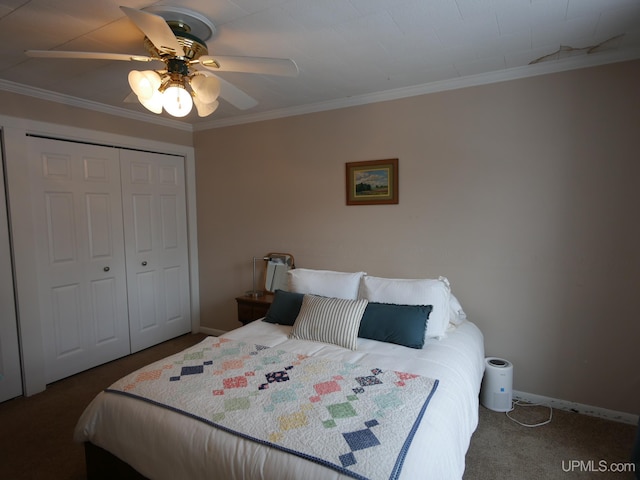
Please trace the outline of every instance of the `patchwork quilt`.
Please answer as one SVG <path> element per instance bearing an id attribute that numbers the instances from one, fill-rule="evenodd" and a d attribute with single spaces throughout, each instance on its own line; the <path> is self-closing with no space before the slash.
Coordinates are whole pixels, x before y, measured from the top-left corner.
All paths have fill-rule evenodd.
<path id="1" fill-rule="evenodd" d="M 119 380 L 105 391 L 137 398 L 176 411 L 221 429 L 313 461 L 352 477 L 362 479 L 394 479 L 399 477 L 403 462 L 417 428 L 437 388 L 438 380 L 407 373 L 383 370 L 374 366 L 337 362 L 258 345 L 212 337 L 189 349 L 143 368 Z"/>

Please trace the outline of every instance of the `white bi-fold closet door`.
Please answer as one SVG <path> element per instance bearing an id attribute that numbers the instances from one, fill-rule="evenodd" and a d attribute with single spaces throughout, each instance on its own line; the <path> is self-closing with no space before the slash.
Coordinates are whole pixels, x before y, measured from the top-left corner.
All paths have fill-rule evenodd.
<path id="1" fill-rule="evenodd" d="M 190 331 L 188 270 L 183 158 L 179 157 L 34 137 L 28 137 L 29 171 L 32 189 L 32 208 L 37 238 L 38 299 L 43 333 L 46 383 L 54 381 Z"/>
<path id="2" fill-rule="evenodd" d="M 183 158 L 138 151 L 122 150 L 120 154 L 123 201 L 125 246 L 127 262 L 127 275 L 129 315 L 129 328 L 132 353 L 168 339 L 190 331 L 188 262 L 185 183 Z"/>

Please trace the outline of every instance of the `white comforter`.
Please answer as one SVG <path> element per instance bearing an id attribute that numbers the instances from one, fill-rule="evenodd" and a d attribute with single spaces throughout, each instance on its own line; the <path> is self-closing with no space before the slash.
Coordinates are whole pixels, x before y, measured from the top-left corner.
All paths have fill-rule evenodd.
<path id="1" fill-rule="evenodd" d="M 89 441 L 107 450 L 129 464 L 143 475 L 153 479 L 271 479 L 275 480 L 296 479 L 343 479 L 348 477 L 315 463 L 214 428 L 199 421 L 135 399 L 103 392 L 97 396 L 84 412 L 77 425 L 74 439 L 79 442 Z M 359 338 L 357 351 L 320 343 L 288 339 L 289 327 L 256 321 L 224 335 L 229 338 L 283 349 L 288 351 L 323 357 L 346 362 L 372 364 L 380 367 L 437 378 L 440 382 L 411 445 L 402 470 L 400 479 L 461 479 L 464 471 L 464 458 L 478 419 L 478 395 L 484 368 L 483 335 L 473 323 L 467 321 L 449 331 L 445 339 L 427 341 L 424 348 L 420 350 Z"/>

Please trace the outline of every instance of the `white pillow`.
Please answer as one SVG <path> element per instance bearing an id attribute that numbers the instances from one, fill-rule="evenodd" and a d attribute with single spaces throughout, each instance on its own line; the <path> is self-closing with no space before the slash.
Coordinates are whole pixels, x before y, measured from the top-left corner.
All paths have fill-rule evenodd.
<path id="1" fill-rule="evenodd" d="M 467 318 L 467 316 L 457 298 L 451 292 L 450 299 L 450 320 L 449 318 L 450 323 L 457 326 L 463 323 Z"/>
<path id="2" fill-rule="evenodd" d="M 450 288 L 448 280 L 443 276 L 436 279 L 393 279 L 369 276 L 363 276 L 361 282 L 360 297 L 366 299 L 370 302 L 385 303 L 404 305 L 432 305 L 433 309 L 427 322 L 425 338 L 440 338 L 444 337 L 450 318 Z"/>
<path id="3" fill-rule="evenodd" d="M 318 295 L 320 296 L 347 299 L 357 299 L 361 279 L 366 272 L 360 272 L 350 273 L 325 270 L 318 270 L 299 268 L 288 270 L 288 283 L 289 291 L 298 293 Z"/>
<path id="4" fill-rule="evenodd" d="M 353 350 L 357 349 L 357 338 L 360 324 L 368 302 L 364 299 L 357 300 L 323 297 L 312 295 L 304 295 L 302 305 L 289 337 L 295 339 L 309 340 L 337 345 Z"/>

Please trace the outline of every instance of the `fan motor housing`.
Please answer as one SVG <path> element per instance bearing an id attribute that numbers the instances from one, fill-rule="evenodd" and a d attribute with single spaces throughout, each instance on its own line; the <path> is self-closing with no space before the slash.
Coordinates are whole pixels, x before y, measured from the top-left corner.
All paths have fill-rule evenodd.
<path id="1" fill-rule="evenodd" d="M 184 60 L 179 58 L 169 58 L 164 61 L 166 62 L 168 73 L 174 73 L 187 76 L 189 73 L 189 67 L 188 62 Z"/>
<path id="2" fill-rule="evenodd" d="M 198 59 L 200 56 L 208 54 L 208 49 L 205 43 L 197 37 L 182 30 L 172 30 L 183 50 L 183 55 L 177 55 L 177 57 L 190 61 Z M 161 53 L 146 36 L 144 42 L 144 46 L 151 56 L 156 58 L 163 59 L 172 56 L 165 53 Z"/>
<path id="3" fill-rule="evenodd" d="M 183 55 L 177 54 L 176 57 L 185 59 L 189 61 L 197 60 L 201 55 L 208 55 L 208 49 L 205 42 L 213 36 L 216 30 L 214 24 L 202 14 L 186 8 L 158 5 L 145 8 L 144 11 L 157 15 L 163 18 L 171 29 L 184 51 Z M 171 59 L 172 55 L 159 51 L 146 36 L 144 42 L 145 47 L 151 56 L 166 61 L 166 57 Z"/>

